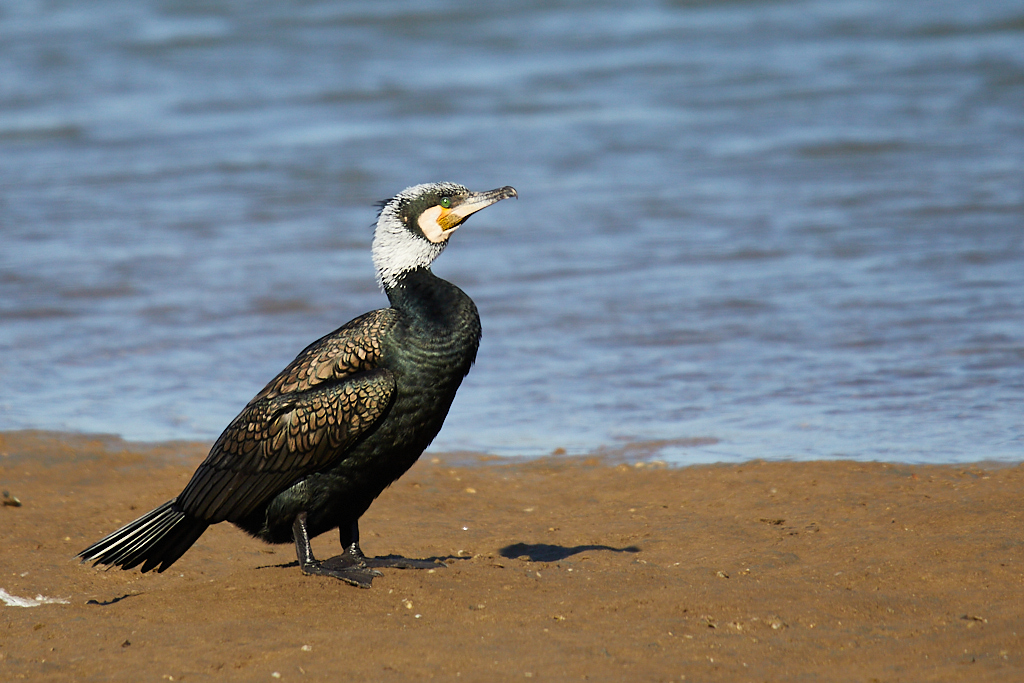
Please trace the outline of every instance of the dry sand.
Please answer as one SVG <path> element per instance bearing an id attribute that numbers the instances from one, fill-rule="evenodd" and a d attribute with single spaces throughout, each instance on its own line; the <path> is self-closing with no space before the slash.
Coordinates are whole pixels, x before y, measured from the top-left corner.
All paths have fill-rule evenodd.
<path id="1" fill-rule="evenodd" d="M 9 596 L 59 598 L 67 603 L 0 607 L 0 679 L 42 681 L 358 680 L 363 681 L 463 680 L 732 681 L 1024 681 L 1024 530 L 1021 525 L 1024 466 L 913 466 L 850 462 L 770 462 L 681 468 L 561 458 L 530 462 L 429 455 L 379 498 L 361 522 L 366 553 L 443 558 L 450 566 L 431 571 L 388 570 L 366 591 L 333 580 L 300 575 L 291 546 L 266 546 L 227 524 L 212 529 L 165 574 L 97 570 L 74 560 L 76 551 L 180 491 L 205 453 L 203 444 L 137 445 L 109 438 L 19 432 L 0 434 L 0 486 L 23 504 L 0 507 L 0 586 Z M 313 543 L 320 558 L 338 553 L 337 537 L 324 535 Z"/>

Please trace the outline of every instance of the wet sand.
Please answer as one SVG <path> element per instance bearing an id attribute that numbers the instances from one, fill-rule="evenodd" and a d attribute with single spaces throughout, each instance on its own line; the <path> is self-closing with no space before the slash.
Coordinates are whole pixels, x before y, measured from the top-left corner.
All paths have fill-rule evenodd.
<path id="1" fill-rule="evenodd" d="M 205 454 L 204 444 L 131 445 L 112 438 L 22 432 L 0 434 L 0 487 L 22 503 L 0 507 L 0 587 L 10 596 L 67 600 L 33 607 L 0 606 L 0 671 L 4 681 L 409 680 L 774 681 L 1024 681 L 1024 530 L 1022 526 L 1023 466 L 917 466 L 848 462 L 768 462 L 683 468 L 562 458 L 517 462 L 464 455 L 426 457 L 381 496 L 360 523 L 367 554 L 443 559 L 449 567 L 430 571 L 386 570 L 369 591 L 299 573 L 290 546 L 266 546 L 227 524 L 213 527 L 165 574 L 97 570 L 73 559 L 81 548 L 179 492 Z M 313 542 L 319 558 L 338 553 L 337 536 L 325 535 Z"/>

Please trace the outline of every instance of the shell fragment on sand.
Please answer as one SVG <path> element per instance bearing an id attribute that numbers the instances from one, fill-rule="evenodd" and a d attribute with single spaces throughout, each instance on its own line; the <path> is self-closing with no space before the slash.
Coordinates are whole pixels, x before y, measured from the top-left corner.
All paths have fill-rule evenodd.
<path id="1" fill-rule="evenodd" d="M 15 596 L 0 587 L 0 600 L 10 607 L 35 607 L 44 604 L 69 604 L 69 600 L 60 598 L 51 598 L 39 595 L 34 598 L 26 598 Z"/>

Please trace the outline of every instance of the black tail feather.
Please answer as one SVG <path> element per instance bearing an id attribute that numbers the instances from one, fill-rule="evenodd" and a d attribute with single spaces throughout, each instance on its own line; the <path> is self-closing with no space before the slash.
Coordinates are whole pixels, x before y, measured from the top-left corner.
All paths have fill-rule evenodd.
<path id="1" fill-rule="evenodd" d="M 83 560 L 130 569 L 142 563 L 141 572 L 147 572 L 155 568 L 160 572 L 164 571 L 183 555 L 209 527 L 207 523 L 193 517 L 176 505 L 177 499 L 172 499 L 87 548 L 77 555 Z"/>

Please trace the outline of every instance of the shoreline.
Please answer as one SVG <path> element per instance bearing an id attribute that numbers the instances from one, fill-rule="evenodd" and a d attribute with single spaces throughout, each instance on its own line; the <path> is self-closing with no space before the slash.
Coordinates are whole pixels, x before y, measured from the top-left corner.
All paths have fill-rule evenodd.
<path id="1" fill-rule="evenodd" d="M 0 507 L 0 589 L 17 598 L 68 600 L 28 607 L 1 605 L 0 666 L 11 680 L 318 680 L 344 673 L 369 680 L 462 679 L 781 681 L 805 677 L 827 680 L 1014 680 L 1024 665 L 1024 618 L 1017 608 L 1024 583 L 1024 534 L 1021 523 L 1024 465 L 999 462 L 967 465 L 914 465 L 853 461 L 756 461 L 740 464 L 673 466 L 613 463 L 596 458 L 554 457 L 525 460 L 428 454 L 380 497 L 361 521 L 364 550 L 369 554 L 443 558 L 450 566 L 429 571 L 387 570 L 368 591 L 298 572 L 292 547 L 264 545 L 228 524 L 215 525 L 165 574 L 95 570 L 73 557 L 88 544 L 178 493 L 206 453 L 206 443 L 137 444 L 110 437 L 32 432 L 0 432 L 0 486 L 22 503 Z M 318 558 L 339 552 L 336 535 L 313 540 Z"/>

